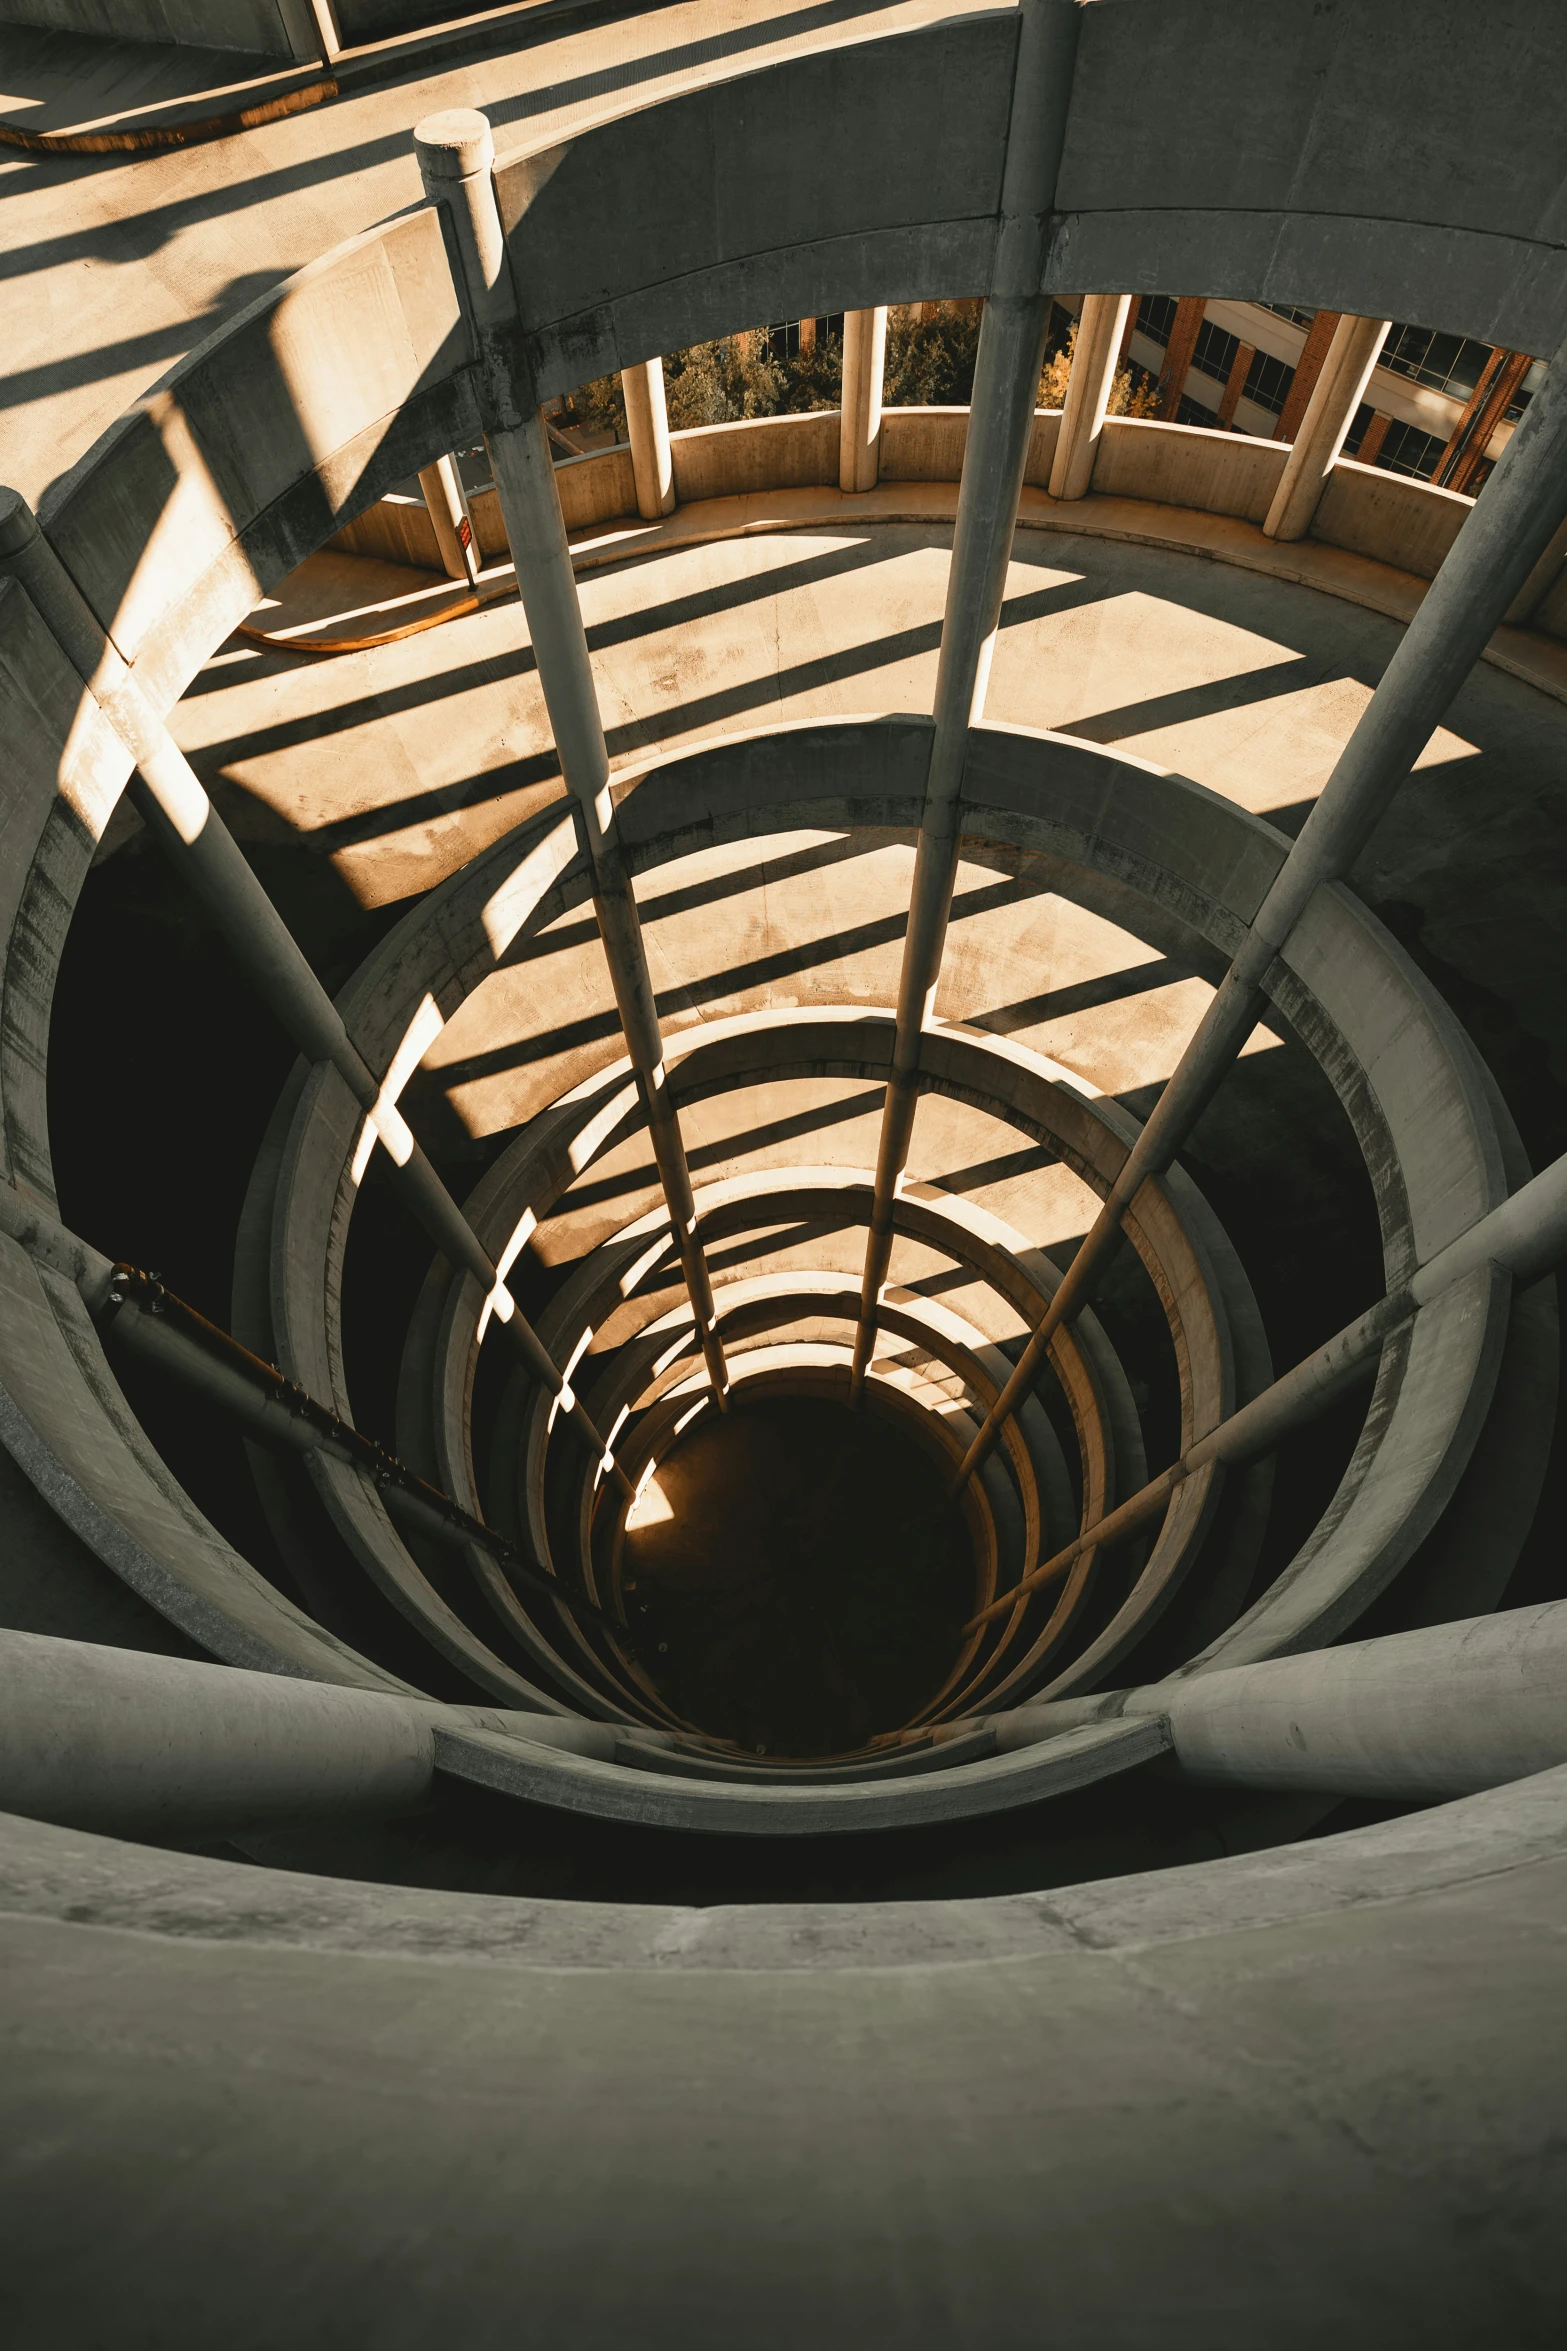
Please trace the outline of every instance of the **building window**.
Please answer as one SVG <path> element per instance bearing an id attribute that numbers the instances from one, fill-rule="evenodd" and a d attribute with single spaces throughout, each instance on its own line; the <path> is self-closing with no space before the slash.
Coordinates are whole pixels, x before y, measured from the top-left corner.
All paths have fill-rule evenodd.
<path id="1" fill-rule="evenodd" d="M 1244 385 L 1244 397 L 1256 405 L 1277 415 L 1283 411 L 1294 377 L 1294 367 L 1259 350 L 1253 360 Z"/>
<path id="2" fill-rule="evenodd" d="M 1239 339 L 1205 318 L 1197 334 L 1192 363 L 1194 368 L 1223 385 L 1227 382 L 1240 348 Z"/>
<path id="3" fill-rule="evenodd" d="M 1376 412 L 1370 405 L 1362 404 L 1357 411 L 1343 445 L 1343 454 L 1352 458 L 1356 457 Z"/>
<path id="4" fill-rule="evenodd" d="M 1447 444 L 1443 437 L 1422 432 L 1417 427 L 1395 420 L 1390 426 L 1377 459 L 1378 467 L 1411 477 L 1430 480 Z"/>
<path id="5" fill-rule="evenodd" d="M 766 334 L 771 355 L 782 362 L 798 357 L 801 347 L 801 320 L 770 322 L 762 331 Z M 843 329 L 843 313 L 818 315 L 814 321 L 818 346 L 824 344 L 830 336 L 841 340 Z"/>
<path id="6" fill-rule="evenodd" d="M 1215 411 L 1183 394 L 1177 405 L 1174 421 L 1179 424 L 1212 429 L 1215 424 Z"/>
<path id="7" fill-rule="evenodd" d="M 1272 314 L 1306 329 L 1310 328 L 1316 314 L 1312 310 L 1270 303 L 1258 305 Z"/>
<path id="8" fill-rule="evenodd" d="M 1491 347 L 1475 340 L 1406 325 L 1393 327 L 1377 364 L 1464 403 L 1472 394 L 1491 355 Z"/>
<path id="9" fill-rule="evenodd" d="M 1138 308 L 1136 326 L 1138 331 L 1159 345 L 1167 345 L 1172 330 L 1177 308 L 1176 298 L 1160 294 L 1148 294 L 1141 298 Z"/>

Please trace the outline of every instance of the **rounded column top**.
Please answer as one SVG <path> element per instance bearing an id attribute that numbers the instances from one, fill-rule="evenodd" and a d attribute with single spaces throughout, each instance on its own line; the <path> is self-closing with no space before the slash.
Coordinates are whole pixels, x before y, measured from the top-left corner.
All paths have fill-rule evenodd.
<path id="1" fill-rule="evenodd" d="M 9 487 L 0 486 L 0 557 L 16 556 L 37 535 L 38 526 L 30 505 L 21 493 Z"/>
<path id="2" fill-rule="evenodd" d="M 491 127 L 485 114 L 473 108 L 454 108 L 429 115 L 421 119 L 414 129 L 414 143 L 425 179 L 458 179 L 470 177 L 486 169 L 493 163 L 494 149 Z"/>

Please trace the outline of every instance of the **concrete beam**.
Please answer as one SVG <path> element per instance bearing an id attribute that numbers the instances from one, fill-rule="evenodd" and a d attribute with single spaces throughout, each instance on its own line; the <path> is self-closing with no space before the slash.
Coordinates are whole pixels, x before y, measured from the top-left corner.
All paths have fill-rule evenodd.
<path id="1" fill-rule="evenodd" d="M 1049 480 L 1049 496 L 1062 500 L 1076 500 L 1085 496 L 1090 486 L 1106 412 L 1130 316 L 1130 295 L 1087 295 L 1079 318 L 1063 417 Z"/>
<path id="2" fill-rule="evenodd" d="M 1567 1603 L 1555 1602 L 1368 1641 L 1201 1674 L 1133 1694 L 1127 1714 L 1157 1710 L 1168 1718 L 1177 1761 L 1192 1779 L 1264 1788 L 1308 1790 L 1391 1800 L 1428 1800 L 1476 1793 L 1567 1762 Z"/>
<path id="3" fill-rule="evenodd" d="M 1389 321 L 1340 316 L 1310 395 L 1281 480 L 1262 528 L 1267 536 L 1285 541 L 1305 538 L 1367 387 L 1389 330 Z"/>

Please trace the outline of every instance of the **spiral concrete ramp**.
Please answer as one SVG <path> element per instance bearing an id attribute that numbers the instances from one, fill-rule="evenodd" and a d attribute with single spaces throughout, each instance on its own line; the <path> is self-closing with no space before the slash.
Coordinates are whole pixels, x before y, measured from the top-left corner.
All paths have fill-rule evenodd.
<path id="1" fill-rule="evenodd" d="M 185 360 L 40 502 L 0 512 L 6 938 L 0 1029 L 0 1414 L 7 2295 L 26 2343 L 477 2344 L 1546 2344 L 1560 2340 L 1567 1715 L 1554 1270 L 1567 1250 L 1560 849 L 1567 662 L 1550 622 L 1567 514 L 1567 364 L 1553 363 L 1481 498 L 1428 509 L 1449 553 L 1426 570 L 1262 530 L 1285 454 L 1150 424 L 1140 449 L 1219 485 L 1206 515 L 1110 473 L 1074 505 L 1047 486 L 1074 423 L 1032 410 L 1051 290 L 1201 285 L 1230 298 L 1416 319 L 1551 355 L 1566 326 L 1557 12 L 1448 10 L 1464 73 L 1413 8 L 1030 0 L 860 39 L 838 23 L 762 68 L 698 67 L 678 93 L 497 156 L 476 114 L 419 126 L 427 200 L 326 254 Z M 925 421 L 926 473 L 861 492 L 789 473 L 801 436 L 730 426 L 731 492 L 569 538 L 537 407 L 588 377 L 755 322 L 979 291 L 988 298 L 972 417 Z M 307 563 L 424 467 L 484 441 L 519 593 L 328 659 L 258 642 Z"/>

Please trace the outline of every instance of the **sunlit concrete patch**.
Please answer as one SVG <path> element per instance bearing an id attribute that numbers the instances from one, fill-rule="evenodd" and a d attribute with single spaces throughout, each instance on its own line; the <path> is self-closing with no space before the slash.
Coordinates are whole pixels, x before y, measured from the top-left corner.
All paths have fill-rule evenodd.
<path id="1" fill-rule="evenodd" d="M 1181 555 L 1028 529 L 1016 541 L 987 709 L 992 719 L 1077 732 L 1171 767 L 1260 812 L 1303 809 L 1321 787 L 1398 635 L 1392 624 L 1310 592 Z M 222 653 L 174 714 L 180 740 L 243 834 L 292 839 L 328 858 L 362 904 L 382 905 L 429 886 L 561 791 L 551 734 L 520 608 L 514 600 L 403 641 L 335 657 L 238 663 Z M 889 523 L 852 529 L 781 531 L 670 549 L 582 575 L 579 585 L 612 762 L 780 721 L 932 706 L 951 533 L 935 526 Z M 1464 733 L 1439 734 L 1424 762 L 1459 759 L 1474 747 Z"/>

